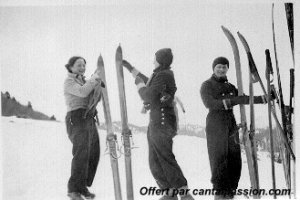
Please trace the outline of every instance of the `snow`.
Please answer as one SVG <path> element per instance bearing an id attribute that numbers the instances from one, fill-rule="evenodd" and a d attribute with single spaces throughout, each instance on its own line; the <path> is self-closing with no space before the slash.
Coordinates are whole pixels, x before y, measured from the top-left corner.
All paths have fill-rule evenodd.
<path id="1" fill-rule="evenodd" d="M 70 173 L 70 168 L 72 156 L 71 151 L 72 146 L 67 136 L 64 122 L 42 121 L 27 119 L 23 119 L 12 117 L 1 117 L 3 164 L 3 199 L 18 200 L 30 200 L 35 199 L 52 200 L 69 199 L 66 195 L 67 189 L 67 183 Z M 210 176 L 210 170 L 206 145 L 206 140 L 197 137 L 180 135 L 174 138 L 174 150 L 176 158 L 184 173 L 188 181 L 190 189 L 211 189 Z M 146 134 L 134 134 L 133 137 L 136 148 L 132 150 L 133 183 L 136 200 L 143 199 L 147 200 L 154 199 L 159 199 L 160 196 L 154 196 L 150 195 L 144 196 L 140 194 L 141 187 L 156 187 L 156 184 L 150 172 L 148 165 L 148 150 Z M 101 145 L 101 155 L 98 170 L 93 185 L 90 190 L 96 194 L 97 199 L 114 200 L 114 193 L 109 156 L 105 152 L 106 145 L 105 144 L 106 131 L 99 130 Z M 258 152 L 259 160 L 259 175 L 261 188 L 268 189 L 272 188 L 271 170 L 270 159 L 266 152 Z M 250 184 L 245 155 L 243 152 L 243 168 L 239 188 L 250 189 Z M 126 199 L 124 155 L 119 158 L 119 167 L 123 199 Z M 286 188 L 284 178 L 282 165 L 276 163 L 276 180 L 277 188 Z M 196 195 L 194 199 L 213 199 L 213 196 L 204 196 Z M 120 137 L 120 133 L 115 133 L 118 135 L 119 145 L 121 145 Z M 236 199 L 242 199 L 242 196 L 237 196 Z"/>

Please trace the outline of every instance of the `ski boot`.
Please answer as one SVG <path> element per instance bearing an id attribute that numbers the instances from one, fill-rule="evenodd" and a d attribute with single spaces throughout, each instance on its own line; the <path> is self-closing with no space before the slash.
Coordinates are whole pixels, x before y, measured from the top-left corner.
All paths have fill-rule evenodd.
<path id="1" fill-rule="evenodd" d="M 90 192 L 89 190 L 85 190 L 84 192 L 81 192 L 81 195 L 85 197 L 85 199 L 94 199 L 96 195 L 95 194 Z"/>
<path id="2" fill-rule="evenodd" d="M 179 188 L 177 189 L 180 191 L 184 191 L 184 193 L 180 194 L 179 192 L 179 195 L 181 200 L 194 200 L 194 199 L 190 193 L 189 192 L 188 186 L 187 185 Z"/>
<path id="3" fill-rule="evenodd" d="M 84 200 L 81 195 L 80 193 L 76 192 L 71 192 L 66 195 L 71 198 L 69 199 L 71 200 Z"/>
<path id="4" fill-rule="evenodd" d="M 190 193 L 185 194 L 187 195 L 180 195 L 180 200 L 194 200 L 194 199 Z"/>
<path id="5" fill-rule="evenodd" d="M 170 188 L 168 192 L 163 195 L 159 200 L 178 200 L 178 199 L 177 195 L 174 195 L 174 188 Z"/>
<path id="6" fill-rule="evenodd" d="M 166 195 L 162 196 L 159 200 L 178 200 L 178 197 L 177 196 L 173 196 Z"/>

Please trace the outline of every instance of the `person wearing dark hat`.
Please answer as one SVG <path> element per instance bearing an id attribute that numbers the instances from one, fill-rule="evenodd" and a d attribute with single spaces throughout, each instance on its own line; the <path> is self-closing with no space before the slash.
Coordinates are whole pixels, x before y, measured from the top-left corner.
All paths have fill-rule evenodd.
<path id="1" fill-rule="evenodd" d="M 210 79 L 206 80 L 201 86 L 200 93 L 203 103 L 209 110 L 206 120 L 206 129 L 207 143 L 211 172 L 212 174 L 211 181 L 216 192 L 215 199 L 232 199 L 236 189 L 237 189 L 241 173 L 241 153 L 239 141 L 238 127 L 237 126 L 233 111 L 233 106 L 240 104 L 249 104 L 249 96 L 244 95 L 242 96 L 238 96 L 238 91 L 234 85 L 228 82 L 226 74 L 229 68 L 229 62 L 227 58 L 223 57 L 219 57 L 214 60 L 212 65 L 213 73 Z M 254 96 L 254 103 L 266 103 L 266 99 L 265 96 Z"/>
<path id="2" fill-rule="evenodd" d="M 154 66 L 155 68 L 151 77 L 149 79 L 141 73 L 128 62 L 123 59 L 123 66 L 131 72 L 135 79 L 135 83 L 137 86 L 139 94 L 144 103 L 144 110 L 150 110 L 150 120 L 148 128 L 147 135 L 149 150 L 149 160 L 150 170 L 159 187 L 166 191 L 160 200 L 177 200 L 178 198 L 175 191 L 186 191 L 184 195 L 180 195 L 181 200 L 193 200 L 193 198 L 188 191 L 187 181 L 181 169 L 176 160 L 172 150 L 173 142 L 173 137 L 176 135 L 177 129 L 176 117 L 174 109 L 174 96 L 177 89 L 175 82 L 174 75 L 170 65 L 172 64 L 173 56 L 171 49 L 165 48 L 166 49 L 161 49 L 155 53 Z"/>
<path id="3" fill-rule="evenodd" d="M 78 55 L 70 58 L 68 62 L 65 66 L 68 72 L 67 76 L 64 83 L 64 94 L 67 108 L 67 112 L 65 120 L 68 136 L 73 145 L 72 152 L 73 157 L 71 165 L 71 175 L 68 182 L 68 195 L 71 200 L 83 200 L 83 196 L 87 199 L 92 199 L 96 196 L 86 188 L 92 185 L 98 165 L 100 154 L 99 137 L 95 122 L 96 111 L 92 113 L 86 112 L 88 107 L 89 102 L 95 89 L 100 89 L 104 86 L 100 79 L 99 75 L 96 73 L 92 75 L 91 79 L 86 81 L 84 77 L 86 66 L 86 60 Z"/>

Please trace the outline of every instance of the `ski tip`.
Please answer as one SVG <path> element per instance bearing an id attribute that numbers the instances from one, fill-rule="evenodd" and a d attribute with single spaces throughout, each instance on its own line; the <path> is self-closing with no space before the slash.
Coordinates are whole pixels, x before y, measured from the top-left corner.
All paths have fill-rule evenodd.
<path id="1" fill-rule="evenodd" d="M 248 43 L 247 42 L 243 35 L 238 31 L 237 34 L 244 46 L 248 48 L 246 49 L 249 49 Z"/>
<path id="2" fill-rule="evenodd" d="M 249 50 L 250 51 L 249 45 L 248 44 L 244 36 L 238 31 L 237 34 L 241 41 L 245 47 L 248 53 Z"/>
<path id="3" fill-rule="evenodd" d="M 245 40 L 245 39 L 242 34 L 238 31 L 237 34 L 238 36 L 244 40 Z"/>
<path id="4" fill-rule="evenodd" d="M 222 30 L 225 34 L 229 34 L 232 35 L 230 31 L 228 30 L 230 29 L 225 28 L 227 27 L 221 26 Z"/>
<path id="5" fill-rule="evenodd" d="M 117 52 L 122 53 L 122 49 L 120 43 L 119 46 L 117 48 Z"/>
<path id="6" fill-rule="evenodd" d="M 103 58 L 101 54 L 100 54 L 98 58 L 98 62 L 97 65 L 100 66 L 104 66 Z"/>
<path id="7" fill-rule="evenodd" d="M 225 31 L 223 30 L 228 30 L 225 26 L 221 25 L 222 30 Z"/>

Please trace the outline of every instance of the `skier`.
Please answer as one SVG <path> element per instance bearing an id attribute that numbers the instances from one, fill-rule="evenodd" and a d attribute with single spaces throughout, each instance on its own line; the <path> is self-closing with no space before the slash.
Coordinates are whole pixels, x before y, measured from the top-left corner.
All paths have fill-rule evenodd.
<path id="1" fill-rule="evenodd" d="M 215 195 L 215 199 L 232 199 L 237 188 L 241 173 L 241 152 L 239 142 L 239 136 L 235 118 L 233 112 L 233 106 L 240 104 L 249 104 L 249 96 L 238 96 L 238 91 L 235 86 L 228 82 L 226 74 L 229 68 L 229 62 L 227 58 L 223 57 L 219 57 L 214 60 L 212 65 L 213 73 L 210 79 L 206 80 L 201 86 L 200 93 L 203 103 L 209 110 L 206 120 L 206 129 L 207 143 L 210 165 L 212 176 L 211 181 L 216 192 Z M 266 100 L 265 96 L 254 96 L 254 103 L 266 103 Z"/>
<path id="2" fill-rule="evenodd" d="M 138 89 L 138 92 L 144 103 L 146 110 L 150 110 L 150 122 L 148 128 L 147 135 L 149 150 L 149 163 L 151 172 L 161 190 L 162 189 L 170 190 L 162 196 L 159 200 L 177 200 L 178 198 L 174 191 L 188 191 L 187 181 L 182 172 L 176 160 L 172 150 L 173 142 L 173 138 L 176 134 L 177 129 L 175 112 L 173 105 L 174 96 L 177 89 L 176 86 L 173 72 L 170 66 L 173 60 L 173 55 L 171 49 L 167 48 L 158 50 L 155 54 L 154 65 L 154 70 L 152 75 L 149 79 L 144 75 L 142 74 L 124 59 L 122 65 L 125 67 L 131 72 L 135 79 L 135 83 Z M 181 200 L 193 200 L 194 198 L 187 192 L 184 194 L 180 195 Z"/>
<path id="3" fill-rule="evenodd" d="M 93 74 L 90 80 L 85 81 L 84 75 L 86 67 L 86 59 L 75 56 L 70 58 L 68 62 L 65 66 L 68 71 L 68 75 L 64 83 L 64 92 L 67 108 L 67 114 L 65 119 L 68 136 L 73 145 L 72 152 L 73 156 L 71 168 L 71 176 L 68 182 L 68 195 L 71 200 L 83 200 L 82 195 L 87 199 L 92 199 L 96 196 L 86 188 L 91 186 L 97 169 L 100 153 L 99 138 L 94 118 L 96 114 L 96 110 L 94 113 L 89 113 L 85 116 L 90 97 L 92 97 L 92 91 L 97 87 L 101 87 L 101 81 L 97 73 Z"/>

